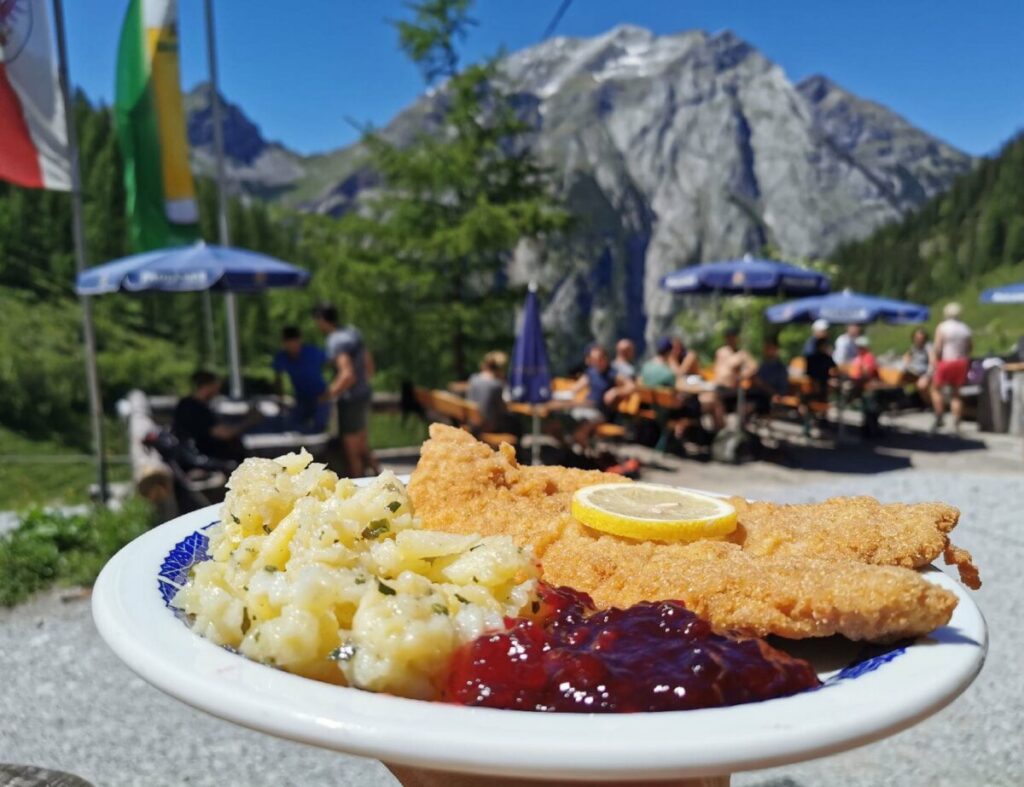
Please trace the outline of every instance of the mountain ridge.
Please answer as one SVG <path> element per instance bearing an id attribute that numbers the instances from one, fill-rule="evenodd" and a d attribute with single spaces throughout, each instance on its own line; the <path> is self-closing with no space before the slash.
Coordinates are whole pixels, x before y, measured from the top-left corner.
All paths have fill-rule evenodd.
<path id="1" fill-rule="evenodd" d="M 511 282 L 538 279 L 548 294 L 546 325 L 564 339 L 564 353 L 576 353 L 573 336 L 608 341 L 620 334 L 647 341 L 667 328 L 679 305 L 660 289 L 661 276 L 685 264 L 773 248 L 790 259 L 818 257 L 914 210 L 972 167 L 972 158 L 917 128 L 888 108 L 845 90 L 827 77 L 812 76 L 794 85 L 779 66 L 734 33 L 693 30 L 662 36 L 625 24 L 593 38 L 553 38 L 504 57 L 500 66 L 521 114 L 535 128 L 530 144 L 553 170 L 570 208 L 584 219 L 569 253 L 563 249 L 522 249 L 509 264 Z M 338 215 L 350 209 L 376 181 L 362 159 L 360 143 L 318 156 L 293 158 L 269 144 L 253 157 L 251 129 L 236 118 L 239 157 L 230 163 L 240 189 L 307 211 Z M 380 131 L 397 144 L 434 123 L 444 88 L 419 96 Z M 197 145 L 197 165 L 209 146 Z"/>

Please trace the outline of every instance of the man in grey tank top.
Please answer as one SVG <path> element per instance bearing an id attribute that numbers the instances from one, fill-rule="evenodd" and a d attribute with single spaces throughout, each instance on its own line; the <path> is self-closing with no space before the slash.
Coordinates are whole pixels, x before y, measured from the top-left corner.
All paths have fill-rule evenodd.
<path id="1" fill-rule="evenodd" d="M 339 433 L 350 477 L 361 477 L 370 469 L 379 473 L 379 466 L 369 446 L 368 428 L 372 391 L 369 381 L 374 372 L 373 358 L 364 343 L 361 333 L 353 325 L 340 329 L 337 310 L 328 303 L 316 307 L 313 312 L 318 328 L 326 337 L 325 350 L 334 375 L 323 398 L 337 402 Z"/>

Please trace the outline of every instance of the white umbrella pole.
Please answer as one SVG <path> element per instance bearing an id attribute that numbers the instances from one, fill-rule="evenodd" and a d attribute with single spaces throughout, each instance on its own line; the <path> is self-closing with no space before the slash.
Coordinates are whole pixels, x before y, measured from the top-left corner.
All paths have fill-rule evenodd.
<path id="1" fill-rule="evenodd" d="M 228 246 L 230 242 L 227 217 L 226 179 L 224 165 L 224 147 L 214 29 L 214 22 L 212 0 L 204 0 L 208 60 L 211 90 L 211 104 L 216 164 L 216 174 L 218 189 L 218 219 L 219 241 L 221 246 Z M 235 295 L 227 291 L 225 300 L 226 310 L 229 368 L 230 366 L 230 393 L 233 398 L 241 398 L 243 393 Z"/>
<path id="2" fill-rule="evenodd" d="M 58 58 L 59 80 L 63 98 L 71 175 L 72 225 L 76 269 L 79 274 L 84 270 L 86 257 L 83 217 L 82 191 L 78 157 L 77 136 L 74 118 L 74 107 L 70 95 L 62 0 L 53 0 Z M 90 296 L 81 296 L 86 375 L 93 443 L 96 462 L 99 500 L 105 503 L 108 497 L 107 472 L 103 432 L 102 411 L 96 357 L 96 348 Z"/>

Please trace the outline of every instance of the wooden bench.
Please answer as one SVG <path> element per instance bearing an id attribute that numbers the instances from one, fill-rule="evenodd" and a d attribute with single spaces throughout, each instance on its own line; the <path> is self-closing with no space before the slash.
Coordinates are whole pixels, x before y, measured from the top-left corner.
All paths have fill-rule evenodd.
<path id="1" fill-rule="evenodd" d="M 423 408 L 428 420 L 444 423 L 475 432 L 480 440 L 495 448 L 503 442 L 515 446 L 519 442 L 513 433 L 491 432 L 481 432 L 475 431 L 482 420 L 478 406 L 473 402 L 448 391 L 432 390 L 416 387 L 413 392 L 417 403 Z"/>

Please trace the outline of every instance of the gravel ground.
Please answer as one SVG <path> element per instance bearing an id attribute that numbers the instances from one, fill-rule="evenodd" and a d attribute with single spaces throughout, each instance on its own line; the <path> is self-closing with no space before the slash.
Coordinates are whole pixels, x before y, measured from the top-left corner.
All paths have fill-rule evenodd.
<path id="1" fill-rule="evenodd" d="M 914 458 L 907 469 L 873 474 L 863 467 L 844 473 L 796 470 L 753 464 L 740 471 L 722 466 L 667 462 L 648 477 L 797 502 L 838 494 L 868 493 L 889 500 L 944 499 L 965 511 L 956 542 L 975 553 L 986 585 L 975 595 L 992 629 L 989 660 L 976 683 L 948 709 L 907 732 L 852 752 L 799 765 L 733 776 L 734 787 L 812 787 L 818 785 L 1016 785 L 1024 783 L 1024 755 L 1020 731 L 1024 718 L 1024 678 L 1019 667 L 1024 644 L 1017 612 L 1024 587 L 1019 566 L 1024 565 L 1024 487 L 1018 442 L 1003 441 L 940 457 L 907 451 Z M 209 717 L 168 698 L 133 675 L 108 650 L 94 629 L 87 600 L 65 591 L 53 591 L 13 610 L 0 611 L 0 762 L 31 764 L 75 773 L 99 785 L 394 785 L 396 780 L 377 762 L 334 754 L 249 731 Z M 898 445 L 885 454 L 901 455 Z"/>

